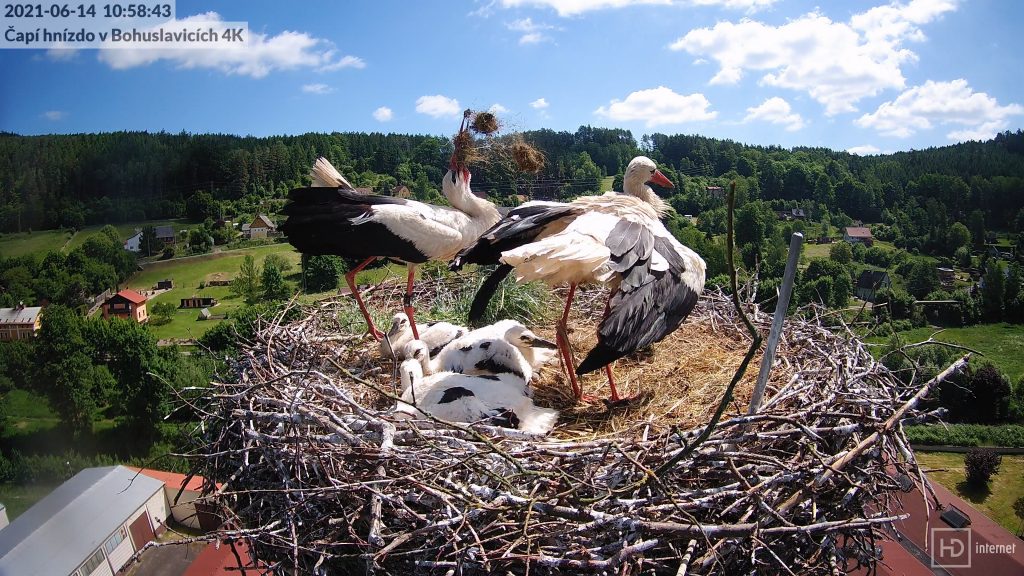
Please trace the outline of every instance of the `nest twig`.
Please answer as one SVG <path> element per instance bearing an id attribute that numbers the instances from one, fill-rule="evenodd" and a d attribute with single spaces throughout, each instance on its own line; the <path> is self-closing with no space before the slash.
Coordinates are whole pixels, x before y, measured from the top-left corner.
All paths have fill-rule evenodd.
<path id="1" fill-rule="evenodd" d="M 935 381 L 911 387 L 894 378 L 847 328 L 828 329 L 814 316 L 790 319 L 778 352 L 777 371 L 783 376 L 771 381 L 761 412 L 748 416 L 740 405 L 725 415 L 696 451 L 687 447 L 706 430 L 669 411 L 628 410 L 616 416 L 567 409 L 553 435 L 539 440 L 500 428 L 408 419 L 390 410 L 397 390 L 387 364 L 366 358 L 370 346 L 357 336 L 339 335 L 333 313 L 352 304 L 340 299 L 305 309 L 299 320 L 289 323 L 267 322 L 236 359 L 234 379 L 213 385 L 203 419 L 202 444 L 193 455 L 196 471 L 210 482 L 203 500 L 222 509 L 230 526 L 241 526 L 254 554 L 279 573 L 377 571 L 381 573 L 542 574 L 648 572 L 660 574 L 763 573 L 832 574 L 837 567 L 872 566 L 880 528 L 894 519 L 892 502 L 907 482 L 922 479 L 900 425 Z M 740 348 L 750 337 L 728 298 L 717 292 L 705 295 L 684 327 L 701 333 L 701 339 L 725 341 L 726 348 Z M 581 314 L 600 314 L 601 294 L 580 303 Z M 757 330 L 766 331 L 771 318 L 753 308 L 750 317 Z M 716 406 L 717 395 L 678 398 L 678 402 Z M 662 376 L 658 388 L 671 388 L 670 376 Z M 550 398 L 540 386 L 536 402 Z M 685 350 L 674 361 L 686 364 Z M 429 288 L 440 290 L 446 279 Z"/>

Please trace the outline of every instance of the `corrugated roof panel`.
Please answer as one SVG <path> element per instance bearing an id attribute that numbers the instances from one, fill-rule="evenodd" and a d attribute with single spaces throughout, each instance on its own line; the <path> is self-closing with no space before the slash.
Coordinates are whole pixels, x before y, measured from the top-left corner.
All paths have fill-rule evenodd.
<path id="1" fill-rule="evenodd" d="M 84 469 L 33 506 L 0 532 L 0 575 L 39 576 L 65 575 L 70 573 L 151 497 L 163 488 L 163 482 L 134 472 L 122 466 Z"/>

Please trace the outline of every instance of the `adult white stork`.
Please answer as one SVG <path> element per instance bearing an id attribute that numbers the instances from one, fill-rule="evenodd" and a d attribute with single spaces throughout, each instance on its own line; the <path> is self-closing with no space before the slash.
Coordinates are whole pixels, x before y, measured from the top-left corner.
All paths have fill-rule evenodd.
<path id="1" fill-rule="evenodd" d="M 400 367 L 402 391 L 401 399 L 396 410 L 415 415 L 422 411 L 444 421 L 471 423 L 480 422 L 519 430 L 534 434 L 546 434 L 552 430 L 558 418 L 558 412 L 552 409 L 537 407 L 525 391 L 526 383 L 518 376 L 509 373 L 472 375 L 449 372 L 441 372 L 425 375 L 429 361 L 427 346 L 420 341 L 415 340 L 406 345 L 407 360 L 403 361 Z"/>
<path id="2" fill-rule="evenodd" d="M 705 263 L 695 252 L 679 243 L 659 220 L 669 207 L 647 186 L 648 181 L 667 187 L 673 186 L 650 159 L 640 156 L 631 161 L 624 176 L 623 193 L 581 197 L 569 203 L 535 202 L 514 209 L 470 247 L 460 253 L 451 264 L 454 269 L 466 263 L 501 264 L 483 284 L 471 308 L 470 321 L 481 314 L 501 279 L 514 269 L 519 281 L 541 279 L 552 285 L 568 282 L 569 290 L 557 333 L 559 350 L 576 397 L 583 398 L 577 376 L 605 367 L 608 376 L 612 403 L 620 400 L 610 365 L 619 358 L 661 340 L 680 326 L 694 306 L 705 282 Z M 567 321 L 576 286 L 584 282 L 604 282 L 612 289 L 598 332 L 598 343 L 576 369 L 567 334 Z"/>
<path id="3" fill-rule="evenodd" d="M 436 206 L 408 199 L 357 193 L 343 178 L 337 179 L 330 175 L 313 177 L 316 182 L 339 185 L 332 188 L 314 186 L 294 189 L 289 194 L 290 202 L 282 210 L 288 217 L 281 229 L 293 246 L 302 253 L 313 255 L 336 255 L 362 261 L 345 275 L 345 279 L 367 322 L 369 333 L 379 341 L 381 337 L 355 286 L 355 275 L 374 260 L 384 258 L 406 263 L 408 267 L 407 289 L 404 304 L 414 335 L 418 337 L 412 304 L 415 265 L 431 260 L 447 261 L 464 248 L 472 244 L 480 234 L 499 220 L 500 215 L 494 204 L 473 194 L 470 188 L 471 175 L 468 170 L 454 167 L 443 178 L 442 191 L 452 207 Z"/>

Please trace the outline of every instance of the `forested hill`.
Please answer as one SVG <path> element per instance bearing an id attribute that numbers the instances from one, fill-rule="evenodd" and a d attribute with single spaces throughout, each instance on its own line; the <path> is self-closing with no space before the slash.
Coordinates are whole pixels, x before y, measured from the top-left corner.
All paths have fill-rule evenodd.
<path id="1" fill-rule="evenodd" d="M 26 136 L 0 133 L 0 231 L 5 232 L 186 216 L 197 218 L 274 209 L 291 187 L 306 183 L 306 175 L 316 155 L 325 155 L 355 183 L 385 194 L 398 185 L 408 186 L 415 197 L 434 200 L 451 150 L 451 139 L 436 136 L 365 133 L 321 133 L 261 138 L 216 134 L 120 132 L 97 134 Z M 597 190 L 602 176 L 619 174 L 634 154 L 645 153 L 659 162 L 678 187 L 672 202 L 681 212 L 698 213 L 713 207 L 717 201 L 706 189 L 736 179 L 743 199 L 810 201 L 861 220 L 920 223 L 920 219 L 964 221 L 979 210 L 988 229 L 1013 229 L 1024 202 L 1024 132 L 1004 133 L 991 140 L 894 154 L 862 157 L 827 149 L 762 147 L 693 135 L 644 135 L 639 146 L 627 130 L 582 127 L 574 133 L 545 130 L 527 132 L 522 135 L 545 154 L 549 163 L 540 175 L 524 176 L 497 162 L 474 169 L 473 189 L 506 199 L 518 193 L 534 197 L 559 198 Z"/>

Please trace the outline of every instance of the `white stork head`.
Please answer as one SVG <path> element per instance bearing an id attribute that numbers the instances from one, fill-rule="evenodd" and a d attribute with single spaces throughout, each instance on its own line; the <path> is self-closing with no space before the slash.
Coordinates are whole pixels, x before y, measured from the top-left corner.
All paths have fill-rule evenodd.
<path id="1" fill-rule="evenodd" d="M 537 368 L 553 358 L 554 352 L 557 348 L 557 344 L 540 337 L 516 320 L 502 320 L 493 325 L 500 336 L 518 349 L 532 368 Z"/>
<path id="2" fill-rule="evenodd" d="M 647 184 L 652 183 L 668 188 L 674 188 L 673 183 L 662 173 L 658 170 L 654 161 L 644 156 L 637 156 L 629 164 L 624 175 L 623 193 L 640 198 L 651 204 L 660 215 L 671 211 L 671 207 L 660 198 L 654 192 Z"/>
<path id="3" fill-rule="evenodd" d="M 428 371 L 427 367 L 429 363 L 429 355 L 427 346 L 422 341 L 416 340 L 406 343 L 402 350 L 404 357 L 408 359 L 403 361 L 400 366 L 400 373 L 402 389 L 403 393 L 423 379 L 424 372 Z"/>

